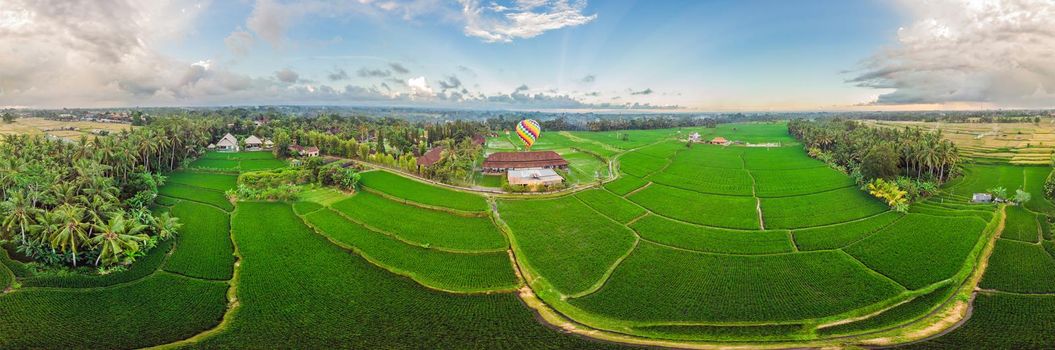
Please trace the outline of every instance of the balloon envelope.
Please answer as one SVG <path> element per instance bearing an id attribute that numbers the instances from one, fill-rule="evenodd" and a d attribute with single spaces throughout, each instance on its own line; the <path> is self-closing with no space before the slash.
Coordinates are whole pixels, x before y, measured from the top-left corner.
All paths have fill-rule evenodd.
<path id="1" fill-rule="evenodd" d="M 541 134 L 541 128 L 538 122 L 529 118 L 518 123 L 516 127 L 516 132 L 517 134 L 525 144 L 529 150 Z"/>

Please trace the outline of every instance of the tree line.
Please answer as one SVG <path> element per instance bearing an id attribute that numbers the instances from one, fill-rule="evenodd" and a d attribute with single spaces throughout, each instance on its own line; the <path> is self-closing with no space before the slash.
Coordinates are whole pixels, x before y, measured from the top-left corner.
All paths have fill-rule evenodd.
<path id="1" fill-rule="evenodd" d="M 215 122 L 182 118 L 158 118 L 148 126 L 91 138 L 83 136 L 77 141 L 51 139 L 38 135 L 5 135 L 0 141 L 0 240 L 5 240 L 19 253 L 36 261 L 42 267 L 93 265 L 102 267 L 129 264 L 160 241 L 176 234 L 180 225 L 177 219 L 166 214 L 154 215 L 149 208 L 165 178 L 159 174 L 177 168 L 190 159 L 197 157 L 222 128 Z"/>

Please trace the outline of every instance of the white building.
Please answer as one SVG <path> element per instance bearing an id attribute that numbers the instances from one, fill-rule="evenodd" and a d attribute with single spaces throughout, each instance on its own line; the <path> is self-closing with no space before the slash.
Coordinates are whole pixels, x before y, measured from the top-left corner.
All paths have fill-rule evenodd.
<path id="1" fill-rule="evenodd" d="M 235 152 L 239 151 L 239 145 L 237 140 L 234 136 L 227 132 L 216 144 L 216 148 L 220 151 L 224 151 Z"/>
<path id="2" fill-rule="evenodd" d="M 251 135 L 244 140 L 245 144 L 248 150 L 256 150 L 260 149 L 263 145 L 263 144 L 262 140 L 254 135 Z"/>
<path id="3" fill-rule="evenodd" d="M 507 174 L 507 180 L 510 185 L 545 186 L 553 185 L 562 183 L 564 179 L 552 169 L 542 168 L 529 168 L 525 169 L 508 170 Z"/>

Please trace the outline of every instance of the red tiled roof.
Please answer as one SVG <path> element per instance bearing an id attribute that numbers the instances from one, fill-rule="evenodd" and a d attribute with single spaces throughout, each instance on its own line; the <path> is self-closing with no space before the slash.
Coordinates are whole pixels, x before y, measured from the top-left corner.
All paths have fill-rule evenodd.
<path id="1" fill-rule="evenodd" d="M 442 153 L 445 148 L 441 146 L 438 146 L 431 149 L 421 156 L 417 158 L 417 165 L 427 167 L 433 165 L 440 160 Z"/>
<path id="2" fill-rule="evenodd" d="M 486 143 L 486 139 L 484 136 L 477 134 L 479 135 L 474 135 L 472 139 L 472 143 L 475 145 L 482 145 Z"/>
<path id="3" fill-rule="evenodd" d="M 489 155 L 482 165 L 483 168 L 497 168 L 501 169 L 510 168 L 525 168 L 555 166 L 565 166 L 569 163 L 554 151 L 536 151 L 534 152 L 497 152 Z"/>

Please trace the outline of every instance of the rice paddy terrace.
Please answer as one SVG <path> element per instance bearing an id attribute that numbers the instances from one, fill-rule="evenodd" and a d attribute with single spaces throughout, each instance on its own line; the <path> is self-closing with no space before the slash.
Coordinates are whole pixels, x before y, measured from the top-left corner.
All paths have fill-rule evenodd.
<path id="1" fill-rule="evenodd" d="M 381 170 L 363 173 L 364 189 L 352 195 L 324 188 L 303 194 L 297 202 L 227 202 L 222 192 L 235 186 L 237 172 L 280 167 L 285 163 L 262 153 L 210 154 L 169 177 L 155 210 L 170 212 L 186 223 L 177 240 L 162 244 L 127 270 L 102 276 L 35 276 L 18 262 L 0 254 L 0 286 L 11 286 L 0 297 L 0 348 L 531 348 L 617 348 L 628 344 L 696 348 L 740 346 L 745 348 L 824 347 L 903 344 L 920 348 L 1043 348 L 1055 345 L 1055 249 L 1048 220 L 1055 207 L 1035 191 L 1033 200 L 1021 208 L 968 203 L 969 194 L 996 186 L 1032 189 L 1040 187 L 1050 168 L 978 164 L 936 196 L 900 215 L 863 192 L 845 175 L 807 156 L 782 124 L 736 124 L 713 129 L 632 131 L 629 138 L 612 133 L 561 133 L 556 146 L 613 160 L 619 177 L 600 186 L 554 196 L 481 195 L 437 187 Z M 755 143 L 781 143 L 782 147 L 687 145 L 681 138 L 692 132 Z"/>

